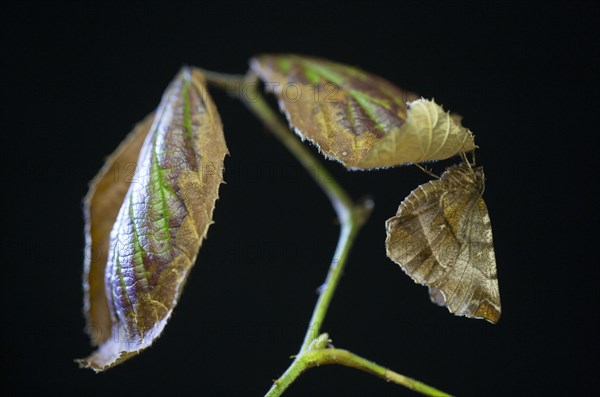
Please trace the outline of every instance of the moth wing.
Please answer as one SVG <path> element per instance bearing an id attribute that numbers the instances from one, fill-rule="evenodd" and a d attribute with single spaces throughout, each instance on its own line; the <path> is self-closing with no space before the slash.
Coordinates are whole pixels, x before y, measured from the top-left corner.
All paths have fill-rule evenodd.
<path id="1" fill-rule="evenodd" d="M 491 225 L 486 205 L 483 199 L 479 198 L 469 207 L 465 211 L 467 221 L 460 235 L 463 242 L 458 256 L 455 265 L 451 267 L 445 277 L 434 282 L 430 288 L 431 297 L 436 296 L 436 302 L 444 304 L 455 314 L 474 318 L 482 318 L 494 323 L 500 319 L 501 308 Z M 437 291 L 443 296 L 441 300 Z"/>
<path id="2" fill-rule="evenodd" d="M 477 185 L 471 184 L 460 186 L 449 183 L 448 178 L 432 181 L 418 187 L 403 201 L 396 216 L 386 222 L 387 235 L 386 246 L 388 257 L 398 264 L 415 282 L 429 287 L 431 300 L 437 304 L 447 306 L 450 312 L 469 317 L 484 318 L 493 323 L 498 321 L 500 314 L 500 303 L 490 221 L 480 190 Z"/>
<path id="3" fill-rule="evenodd" d="M 461 195 L 448 192 L 446 182 L 442 180 L 434 180 L 420 186 L 412 192 L 401 204 L 397 214 L 386 222 L 387 236 L 386 245 L 387 255 L 395 262 L 416 282 L 423 285 L 429 285 L 443 278 L 458 257 L 460 250 L 460 243 L 455 236 L 454 227 L 447 218 L 444 208 L 444 202 L 450 203 L 453 207 L 462 205 L 456 202 L 464 199 Z"/>

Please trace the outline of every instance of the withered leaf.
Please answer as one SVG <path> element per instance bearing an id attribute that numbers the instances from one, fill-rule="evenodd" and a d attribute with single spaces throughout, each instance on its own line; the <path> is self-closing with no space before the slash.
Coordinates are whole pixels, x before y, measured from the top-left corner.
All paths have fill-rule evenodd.
<path id="1" fill-rule="evenodd" d="M 429 286 L 431 301 L 446 306 L 453 314 L 475 318 L 482 318 L 494 323 L 499 320 L 501 309 L 491 226 L 487 209 L 482 197 L 484 186 L 484 173 L 482 167 L 472 168 L 469 164 L 463 163 L 448 168 L 440 178 L 419 186 L 402 202 L 396 215 L 386 222 L 387 237 L 386 248 L 388 257 L 398 264 L 417 283 Z"/>
<path id="2" fill-rule="evenodd" d="M 84 313 L 86 314 L 87 330 L 93 345 L 97 345 L 106 341 L 111 334 L 111 321 L 105 289 L 104 276 L 105 265 L 108 257 L 110 233 L 129 187 L 137 165 L 137 161 L 141 147 L 154 120 L 154 114 L 152 114 L 136 125 L 134 129 L 112 154 L 107 158 L 105 164 L 90 184 L 89 190 L 84 201 L 86 249 L 85 255 L 83 284 L 84 288 Z"/>
<path id="3" fill-rule="evenodd" d="M 278 99 L 279 105 L 296 133 L 317 145 L 325 156 L 339 161 L 349 169 L 365 169 L 394 166 L 400 164 L 445 159 L 457 154 L 469 151 L 475 148 L 473 136 L 469 130 L 461 126 L 459 118 L 446 112 L 433 101 L 420 99 L 415 95 L 402 90 L 382 78 L 353 67 L 318 58 L 286 54 L 282 55 L 262 55 L 251 60 L 251 68 L 264 83 L 267 90 L 274 92 Z"/>
<path id="4" fill-rule="evenodd" d="M 89 249 L 84 271 L 85 309 L 90 336 L 93 344 L 100 344 L 98 350 L 78 362 L 83 366 L 102 371 L 127 359 L 149 346 L 161 333 L 181 293 L 183 286 L 212 220 L 212 215 L 222 177 L 224 157 L 227 153 L 220 118 L 206 89 L 203 75 L 197 70 L 184 68 L 166 90 L 155 116 L 144 120 L 109 159 L 91 187 L 85 202 L 86 224 L 86 237 Z M 115 179 L 113 170 L 134 167 Z"/>

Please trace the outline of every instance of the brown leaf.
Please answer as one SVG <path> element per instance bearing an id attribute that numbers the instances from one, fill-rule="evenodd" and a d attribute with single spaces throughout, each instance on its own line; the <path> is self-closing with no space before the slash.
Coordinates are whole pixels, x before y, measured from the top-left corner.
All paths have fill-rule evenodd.
<path id="1" fill-rule="evenodd" d="M 386 248 L 388 257 L 398 264 L 417 283 L 429 286 L 431 301 L 448 307 L 449 311 L 458 315 L 476 318 L 483 318 L 493 323 L 499 320 L 501 310 L 491 226 L 487 209 L 482 197 L 484 186 L 483 167 L 472 168 L 467 163 L 448 168 L 438 180 L 431 181 L 418 187 L 402 202 L 396 215 L 386 222 L 387 235 Z"/>
<path id="2" fill-rule="evenodd" d="M 385 80 L 356 68 L 322 59 L 295 55 L 262 55 L 251 60 L 251 68 L 265 84 L 266 90 L 275 92 L 281 109 L 286 115 L 290 124 L 299 135 L 317 145 L 325 156 L 339 161 L 349 169 L 364 169 L 394 166 L 400 164 L 444 159 L 475 148 L 472 132 L 460 125 L 460 118 L 449 114 L 432 101 L 420 99 L 415 95 L 402 90 Z"/>
<path id="3" fill-rule="evenodd" d="M 121 362 L 147 348 L 161 333 L 172 312 L 210 224 L 219 186 L 222 180 L 223 160 L 227 151 L 224 140 L 220 118 L 212 101 L 207 92 L 203 75 L 199 71 L 184 68 L 167 89 L 153 121 L 149 118 L 142 122 L 109 159 L 96 183 L 92 184 L 86 202 L 86 230 L 91 259 L 85 268 L 84 287 L 87 291 L 85 309 L 92 343 L 100 345 L 97 351 L 79 363 L 96 371 L 102 371 Z M 135 158 L 131 180 L 118 180 L 112 187 L 109 172 L 128 163 Z M 140 143 L 145 134 L 145 139 L 140 150 Z"/>
<path id="4" fill-rule="evenodd" d="M 106 160 L 105 164 L 90 184 L 89 190 L 84 202 L 86 246 L 83 283 L 84 289 L 84 311 L 86 315 L 87 325 L 86 329 L 94 346 L 106 341 L 111 334 L 111 320 L 105 291 L 104 272 L 109 250 L 109 235 L 129 187 L 137 165 L 137 161 L 140 150 L 154 119 L 154 114 L 152 114 L 136 125 L 134 129 L 118 147 Z"/>

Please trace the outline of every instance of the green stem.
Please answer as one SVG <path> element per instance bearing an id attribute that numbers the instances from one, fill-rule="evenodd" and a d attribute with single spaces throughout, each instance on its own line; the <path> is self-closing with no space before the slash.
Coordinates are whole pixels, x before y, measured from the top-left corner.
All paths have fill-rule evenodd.
<path id="1" fill-rule="evenodd" d="M 336 364 L 352 367 L 381 377 L 430 396 L 444 396 L 448 395 L 422 383 L 394 372 L 344 350 L 324 348 L 327 340 L 327 334 L 320 336 L 320 331 L 331 301 L 342 275 L 351 248 L 358 232 L 367 219 L 373 206 L 372 202 L 367 200 L 361 203 L 355 203 L 341 186 L 297 137 L 288 128 L 266 102 L 257 89 L 257 77 L 251 73 L 246 76 L 225 74 L 203 71 L 209 83 L 219 86 L 236 95 L 265 125 L 296 158 L 309 173 L 329 198 L 340 222 L 340 234 L 335 252 L 325 281 L 319 289 L 320 293 L 300 350 L 294 361 L 282 376 L 274 382 L 266 397 L 280 396 L 295 379 L 305 370 L 314 366 Z"/>
<path id="2" fill-rule="evenodd" d="M 306 350 L 313 341 L 320 333 L 321 328 L 332 298 L 338 285 L 352 245 L 359 230 L 366 220 L 372 207 L 372 203 L 368 201 L 356 205 L 349 196 L 326 169 L 297 137 L 292 134 L 287 126 L 281 122 L 280 118 L 271 108 L 260 94 L 257 92 L 241 98 L 246 105 L 269 129 L 300 162 L 326 194 L 335 210 L 340 223 L 340 233 L 337 246 L 331 262 L 325 282 L 319 289 L 319 296 L 310 321 L 299 354 Z M 246 83 L 251 84 L 257 79 L 251 75 L 246 78 Z"/>
<path id="3" fill-rule="evenodd" d="M 395 372 L 350 352 L 346 350 L 330 348 L 324 349 L 310 350 L 297 357 L 293 364 L 289 367 L 284 376 L 276 380 L 274 385 L 265 397 L 273 397 L 280 396 L 294 380 L 306 370 L 315 366 L 335 364 L 354 368 L 379 377 L 391 382 L 402 385 L 416 392 L 430 396 L 451 396 L 444 392 L 418 381 Z"/>
<path id="4" fill-rule="evenodd" d="M 257 85 L 257 77 L 251 74 L 246 77 L 203 71 L 208 81 L 235 93 L 244 104 L 248 107 L 298 160 L 313 178 L 330 200 L 335 210 L 340 223 L 340 234 L 335 252 L 331 262 L 328 274 L 324 283 L 319 290 L 320 294 L 312 315 L 300 352 L 304 351 L 319 334 L 321 327 L 342 274 L 351 247 L 360 228 L 367 218 L 372 207 L 372 202 L 368 201 L 356 205 L 350 197 L 325 168 L 297 137 L 293 135 L 256 89 Z"/>

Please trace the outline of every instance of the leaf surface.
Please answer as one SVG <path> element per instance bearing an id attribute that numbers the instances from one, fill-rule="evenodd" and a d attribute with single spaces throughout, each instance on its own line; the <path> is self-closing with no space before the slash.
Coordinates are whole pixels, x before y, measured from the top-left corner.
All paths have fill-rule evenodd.
<path id="1" fill-rule="evenodd" d="M 267 90 L 276 93 L 281 111 L 285 113 L 291 126 L 301 137 L 314 143 L 326 157 L 339 161 L 349 169 L 367 169 L 433 160 L 441 160 L 475 148 L 473 136 L 469 130 L 461 126 L 459 118 L 446 112 L 433 101 L 420 99 L 414 94 L 402 90 L 382 78 L 353 67 L 318 58 L 286 54 L 288 55 L 262 55 L 251 59 L 251 68 L 264 83 Z"/>
<path id="2" fill-rule="evenodd" d="M 140 150 L 154 119 L 153 113 L 135 126 L 133 130 L 112 154 L 107 158 L 104 166 L 92 181 L 88 193 L 84 199 L 85 231 L 86 241 L 83 284 L 84 288 L 84 311 L 86 315 L 87 325 L 86 329 L 93 345 L 101 344 L 109 338 L 112 326 L 105 289 L 104 276 L 104 270 L 108 256 L 110 233 L 132 180 Z"/>
<path id="3" fill-rule="evenodd" d="M 160 335 L 178 300 L 183 286 L 211 223 L 219 186 L 222 181 L 223 161 L 227 153 L 220 118 L 206 88 L 203 75 L 197 70 L 184 68 L 168 87 L 154 116 L 143 121 L 108 159 L 101 173 L 91 185 L 85 204 L 87 241 L 89 249 L 84 272 L 85 308 L 89 332 L 93 344 L 100 344 L 98 350 L 88 357 L 77 361 L 83 366 L 102 371 L 123 361 L 145 349 Z M 124 165 L 134 164 L 129 178 L 121 174 L 122 179 L 114 180 L 114 169 L 123 169 Z"/>

